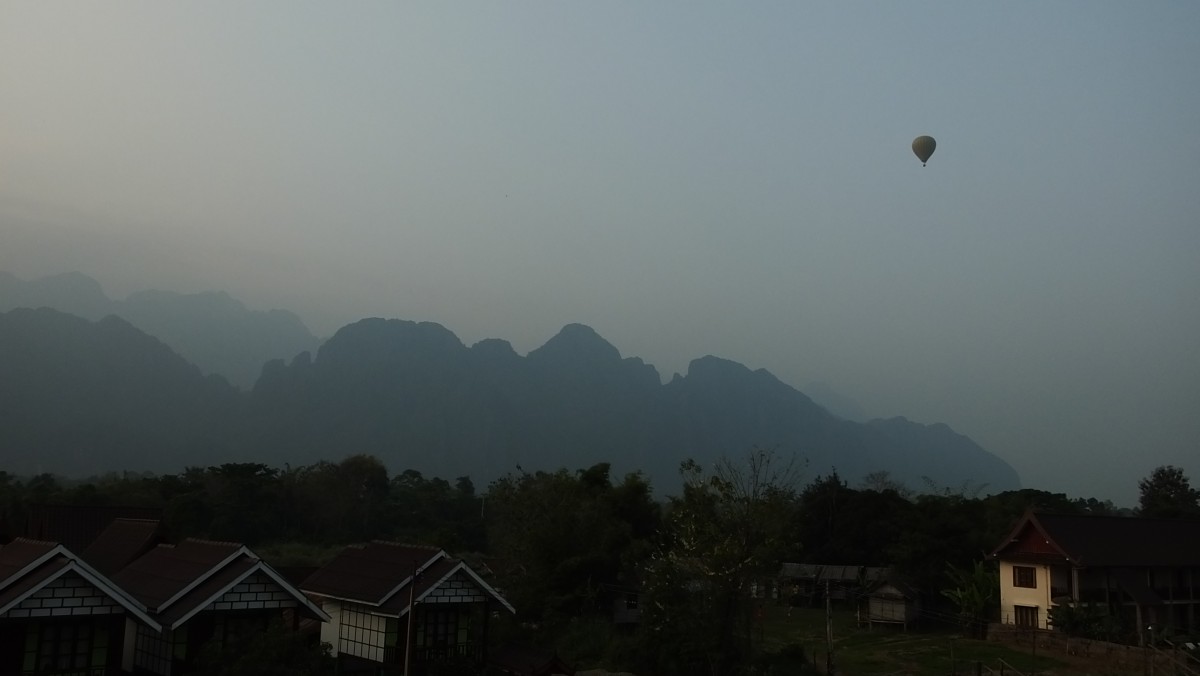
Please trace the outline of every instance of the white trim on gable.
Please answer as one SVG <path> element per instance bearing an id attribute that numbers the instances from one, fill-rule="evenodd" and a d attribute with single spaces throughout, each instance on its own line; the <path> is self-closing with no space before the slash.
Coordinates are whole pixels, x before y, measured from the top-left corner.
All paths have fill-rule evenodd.
<path id="1" fill-rule="evenodd" d="M 73 554 L 61 544 L 55 544 L 52 548 L 29 564 L 10 576 L 7 580 L 18 580 L 40 567 L 43 563 L 60 554 L 69 559 L 73 559 Z"/>
<path id="2" fill-rule="evenodd" d="M 130 597 L 120 588 L 79 560 L 73 557 L 65 547 L 58 545 L 50 553 L 61 554 L 68 560 L 65 566 L 21 594 L 5 606 L 0 607 L 0 615 L 7 612 L 67 573 L 72 572 L 78 575 L 102 593 L 115 601 L 126 610 L 154 630 L 161 631 L 162 626 L 148 615 L 143 605 Z M 15 581 L 37 569 L 26 566 L 20 573 L 9 578 Z M 44 564 L 49 560 L 46 555 L 38 559 Z"/>
<path id="3" fill-rule="evenodd" d="M 172 630 L 181 626 L 195 615 L 228 592 L 249 577 L 258 572 L 263 572 L 302 604 L 314 612 L 324 622 L 328 622 L 332 618 L 319 607 L 312 603 L 305 594 L 291 585 L 260 559 L 256 559 L 256 563 L 245 572 L 201 602 L 196 604 L 194 608 L 166 628 Z"/>
<path id="4" fill-rule="evenodd" d="M 492 587 L 481 578 L 463 561 L 459 561 L 459 563 L 450 570 L 435 583 L 431 585 L 421 594 L 414 599 L 417 602 L 422 601 L 454 575 L 460 571 L 466 572 L 473 580 L 477 584 L 490 595 L 501 603 L 511 612 L 515 614 L 515 609 Z M 403 616 L 409 611 L 407 607 L 399 616 Z"/>
<path id="5" fill-rule="evenodd" d="M 376 603 L 371 603 L 367 605 L 381 606 L 385 603 L 408 584 L 412 583 L 415 577 L 441 559 L 448 559 L 449 555 L 443 550 L 439 550 L 434 555 L 423 564 L 417 567 L 415 571 L 415 575 L 411 575 L 404 579 L 394 588 L 388 592 Z"/>
<path id="6" fill-rule="evenodd" d="M 174 595 L 163 602 L 155 609 L 157 613 L 162 613 L 173 604 L 240 556 L 244 555 L 252 559 L 258 559 L 245 545 L 241 545 L 234 552 L 224 559 L 210 567 L 207 572 L 199 576 Z"/>

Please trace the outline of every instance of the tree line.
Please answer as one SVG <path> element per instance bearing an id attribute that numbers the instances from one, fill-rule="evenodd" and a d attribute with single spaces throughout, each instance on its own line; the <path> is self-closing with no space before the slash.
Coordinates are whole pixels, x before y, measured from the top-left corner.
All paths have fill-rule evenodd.
<path id="1" fill-rule="evenodd" d="M 784 561 L 842 565 L 889 566 L 916 587 L 968 614 L 963 600 L 990 584 L 987 558 L 1022 513 L 1031 508 L 1073 513 L 1175 517 L 1200 516 L 1200 498 L 1180 468 L 1160 467 L 1140 482 L 1139 510 L 1119 509 L 1109 501 L 1027 489 L 984 495 L 979 487 L 909 489 L 879 471 L 853 487 L 834 471 L 804 481 L 804 467 L 767 450 L 753 449 L 740 459 L 724 459 L 709 469 L 689 460 L 681 465 L 682 488 L 663 500 L 640 472 L 614 478 L 606 462 L 583 469 L 508 473 L 480 492 L 466 475 L 450 481 L 407 470 L 392 475 L 379 459 L 363 455 L 298 467 L 242 463 L 190 468 L 173 475 L 118 473 L 72 482 L 46 474 L 21 478 L 0 470 L 0 509 L 11 530 L 38 504 L 160 508 L 170 538 L 199 537 L 244 542 L 276 565 L 318 565 L 342 544 L 377 539 L 434 545 L 472 559 L 491 573 L 520 614 L 516 634 L 543 645 L 557 643 L 565 655 L 656 673 L 733 673 L 751 657 L 752 585 L 775 576 Z M 578 635 L 603 625 L 616 597 L 637 590 L 643 619 L 636 632 L 589 644 Z"/>

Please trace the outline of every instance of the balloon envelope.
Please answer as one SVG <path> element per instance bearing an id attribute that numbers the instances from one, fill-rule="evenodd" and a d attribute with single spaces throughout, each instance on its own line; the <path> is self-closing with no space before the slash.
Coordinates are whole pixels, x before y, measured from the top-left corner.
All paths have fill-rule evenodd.
<path id="1" fill-rule="evenodd" d="M 934 152 L 936 147 L 936 140 L 930 136 L 918 136 L 912 143 L 912 149 L 915 155 L 921 160 L 923 165 L 925 164 Z"/>

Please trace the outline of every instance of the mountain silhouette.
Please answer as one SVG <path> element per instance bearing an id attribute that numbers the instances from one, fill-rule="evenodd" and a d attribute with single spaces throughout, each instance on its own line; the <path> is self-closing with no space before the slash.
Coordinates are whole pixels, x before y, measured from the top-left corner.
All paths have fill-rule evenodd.
<path id="1" fill-rule="evenodd" d="M 189 465 L 234 462 L 305 464 L 360 453 L 375 454 L 395 471 L 414 468 L 427 475 L 488 482 L 508 472 L 581 468 L 608 461 L 616 472 L 642 470 L 662 493 L 677 490 L 679 462 L 689 457 L 707 465 L 724 456 L 737 459 L 756 446 L 808 463 L 807 477 L 835 470 L 849 481 L 881 469 L 912 487 L 984 485 L 995 492 L 1019 487 L 1019 478 L 1008 464 L 943 424 L 924 425 L 899 418 L 858 423 L 835 416 L 768 372 L 709 355 L 692 361 L 686 373 L 663 385 L 654 366 L 626 357 L 589 327 L 571 323 L 540 347 L 521 357 L 504 340 L 488 339 L 468 347 L 439 323 L 372 318 L 346 325 L 316 351 L 267 362 L 252 390 L 242 393 L 218 376 L 207 376 L 160 341 L 115 315 L 92 321 L 44 308 L 14 310 L 0 316 L 0 404 L 9 424 L 0 425 L 0 454 L 9 472 L 56 472 L 75 475 L 113 470 L 179 471 Z"/>
<path id="2" fill-rule="evenodd" d="M 439 476 L 490 479 L 519 467 L 527 470 L 582 467 L 609 461 L 616 471 L 642 470 L 660 487 L 674 487 L 682 459 L 711 462 L 724 455 L 735 457 L 756 446 L 806 461 L 812 473 L 834 470 L 850 480 L 881 469 L 917 488 L 929 480 L 940 486 L 985 485 L 996 491 L 1020 486 L 1011 466 L 945 425 L 923 425 L 900 418 L 859 423 L 836 417 L 765 370 L 753 371 L 738 363 L 710 356 L 694 360 L 686 373 L 663 385 L 655 368 L 636 358 L 622 358 L 617 349 L 585 325 L 571 324 L 523 358 L 502 340 L 488 339 L 468 348 L 441 325 L 368 318 L 340 329 L 315 355 L 268 365 L 251 395 L 255 448 L 290 449 L 294 463 L 326 457 L 333 450 L 376 454 L 394 467 L 413 468 Z"/>
<path id="3" fill-rule="evenodd" d="M 111 315 L 95 322 L 47 308 L 14 310 L 0 315 L 0 407 L 5 421 L 0 427 L 0 456 L 10 472 L 54 472 L 78 476 L 123 469 L 177 471 L 185 464 L 201 464 L 227 454 L 243 416 L 238 392 L 219 376 L 206 376 L 160 341 L 140 331 L 121 318 Z"/>
<path id="4" fill-rule="evenodd" d="M 208 292 L 189 294 L 152 290 L 135 293 L 122 300 L 110 300 L 96 280 L 77 272 L 56 275 L 25 282 L 8 273 L 0 272 L 0 310 L 47 307 L 93 320 L 112 315 L 120 316 L 141 330 L 156 337 L 207 373 L 220 375 L 238 387 L 249 389 L 257 379 L 265 362 L 275 358 L 289 358 L 303 351 L 315 350 L 319 342 L 296 315 L 285 310 L 253 311 L 224 292 Z"/>

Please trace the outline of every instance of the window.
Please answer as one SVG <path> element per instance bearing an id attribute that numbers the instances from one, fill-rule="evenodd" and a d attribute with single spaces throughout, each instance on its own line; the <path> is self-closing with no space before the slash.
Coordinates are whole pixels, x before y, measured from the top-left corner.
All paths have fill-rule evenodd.
<path id="1" fill-rule="evenodd" d="M 89 621 L 51 622 L 32 627 L 27 637 L 25 662 L 25 669 L 29 670 L 36 664 L 36 671 L 58 671 L 82 669 L 104 665 L 107 657 L 107 628 Z"/>
<path id="2" fill-rule="evenodd" d="M 387 618 L 372 614 L 364 607 L 347 604 L 342 611 L 339 641 L 339 651 L 365 659 L 380 662 L 385 661 L 385 644 L 387 632 Z"/>
<path id="3" fill-rule="evenodd" d="M 1014 606 L 1014 619 L 1017 626 L 1036 628 L 1039 626 L 1038 615 L 1038 608 L 1026 606 Z"/>
<path id="4" fill-rule="evenodd" d="M 1037 588 L 1036 573 L 1036 568 L 1028 566 L 1013 566 L 1013 587 L 1033 588 Z"/>

